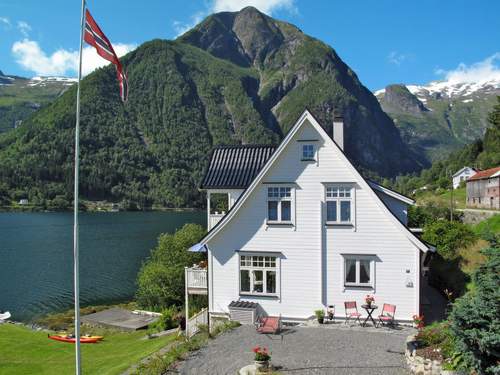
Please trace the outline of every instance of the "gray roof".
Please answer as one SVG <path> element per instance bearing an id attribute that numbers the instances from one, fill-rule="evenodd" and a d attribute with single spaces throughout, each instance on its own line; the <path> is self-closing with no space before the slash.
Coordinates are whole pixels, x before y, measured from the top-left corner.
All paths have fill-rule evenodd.
<path id="1" fill-rule="evenodd" d="M 213 150 L 209 166 L 200 186 L 201 189 L 215 189 L 219 188 L 228 189 L 243 189 L 247 188 L 268 160 L 275 150 L 275 146 L 269 145 L 234 145 L 232 146 L 218 146 Z"/>
<path id="2" fill-rule="evenodd" d="M 232 301 L 229 305 L 228 307 L 231 308 L 237 308 L 252 309 L 256 309 L 258 305 L 258 303 L 247 301 Z"/>

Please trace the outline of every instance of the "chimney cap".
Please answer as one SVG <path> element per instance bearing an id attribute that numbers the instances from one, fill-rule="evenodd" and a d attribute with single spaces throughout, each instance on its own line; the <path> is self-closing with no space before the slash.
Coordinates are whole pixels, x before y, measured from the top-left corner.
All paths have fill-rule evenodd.
<path id="1" fill-rule="evenodd" d="M 334 115 L 334 121 L 341 121 L 343 120 L 343 116 L 341 115 Z"/>

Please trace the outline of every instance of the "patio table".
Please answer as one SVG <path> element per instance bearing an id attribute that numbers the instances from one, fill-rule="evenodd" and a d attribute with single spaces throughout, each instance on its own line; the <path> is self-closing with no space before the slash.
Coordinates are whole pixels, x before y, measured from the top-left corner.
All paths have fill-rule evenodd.
<path id="1" fill-rule="evenodd" d="M 366 318 L 363 323 L 363 326 L 366 326 L 367 321 L 370 319 L 375 327 L 376 327 L 376 323 L 372 316 L 373 310 L 374 312 L 377 308 L 378 310 L 378 306 L 371 304 L 373 305 L 369 305 L 365 304 L 361 306 L 367 313 L 368 316 Z"/>

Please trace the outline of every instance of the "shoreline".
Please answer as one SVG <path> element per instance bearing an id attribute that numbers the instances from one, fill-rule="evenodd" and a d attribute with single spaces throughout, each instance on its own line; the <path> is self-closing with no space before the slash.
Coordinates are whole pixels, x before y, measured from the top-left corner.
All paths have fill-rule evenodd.
<path id="1" fill-rule="evenodd" d="M 82 209 L 81 208 L 79 212 L 83 213 L 87 212 L 92 213 L 106 213 L 129 212 L 194 212 L 203 211 L 203 208 L 187 207 L 151 207 L 138 210 L 130 210 L 120 209 L 116 210 L 110 209 L 93 209 L 95 208 L 90 209 L 88 208 Z M 13 213 L 24 212 L 28 213 L 32 212 L 41 213 L 53 213 L 57 212 L 64 213 L 73 212 L 72 208 L 60 209 L 50 209 L 37 206 L 0 206 L 0 213 Z"/>

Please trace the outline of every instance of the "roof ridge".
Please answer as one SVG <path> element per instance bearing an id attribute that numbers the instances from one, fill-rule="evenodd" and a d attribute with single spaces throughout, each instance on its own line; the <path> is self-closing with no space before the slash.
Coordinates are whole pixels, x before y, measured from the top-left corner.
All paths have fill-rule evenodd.
<path id="1" fill-rule="evenodd" d="M 276 145 L 268 144 L 238 144 L 234 145 L 220 145 L 214 146 L 214 149 L 218 149 L 237 148 L 274 148 L 278 147 Z"/>

